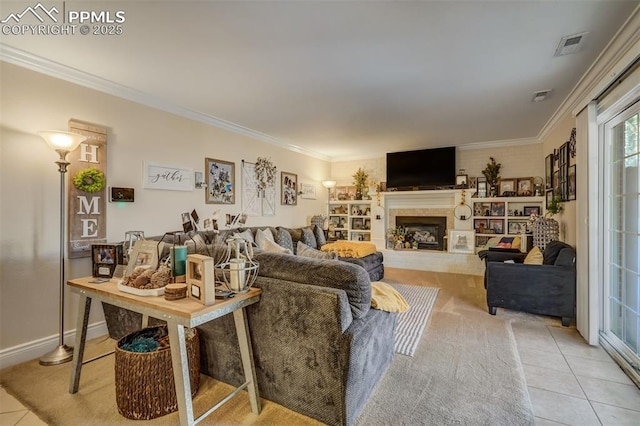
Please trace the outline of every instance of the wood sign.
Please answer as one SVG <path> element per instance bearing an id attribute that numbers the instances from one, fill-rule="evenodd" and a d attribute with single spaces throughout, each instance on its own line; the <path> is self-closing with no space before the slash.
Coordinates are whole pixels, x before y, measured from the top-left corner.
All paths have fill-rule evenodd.
<path id="1" fill-rule="evenodd" d="M 84 123 L 74 120 L 69 120 L 69 131 L 87 136 L 87 140 L 67 156 L 67 160 L 71 163 L 68 168 L 67 178 L 68 194 L 68 258 L 75 258 L 90 257 L 92 244 L 106 244 L 106 213 L 107 191 L 106 176 L 107 164 L 106 147 L 107 139 L 106 128 Z"/>

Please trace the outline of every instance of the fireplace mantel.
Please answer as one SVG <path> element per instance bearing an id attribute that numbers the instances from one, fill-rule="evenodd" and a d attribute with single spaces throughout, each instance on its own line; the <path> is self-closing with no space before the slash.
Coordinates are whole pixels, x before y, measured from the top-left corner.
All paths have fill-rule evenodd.
<path id="1" fill-rule="evenodd" d="M 389 221 L 395 221 L 395 214 L 413 215 L 416 210 L 435 211 L 449 217 L 448 229 L 465 230 L 473 229 L 471 220 L 462 220 L 456 219 L 453 213 L 455 207 L 461 203 L 463 190 L 459 189 L 447 190 L 399 191 L 384 192 L 380 193 L 380 205 L 385 216 L 378 220 L 372 221 L 372 242 L 385 253 L 385 265 L 390 267 L 460 273 L 465 270 L 472 274 L 479 274 L 481 269 L 477 263 L 478 257 L 474 255 L 465 255 L 424 250 L 417 251 L 407 250 L 395 251 L 386 249 L 386 230 L 394 226 Z M 465 190 L 466 204 L 470 204 L 472 190 Z"/>

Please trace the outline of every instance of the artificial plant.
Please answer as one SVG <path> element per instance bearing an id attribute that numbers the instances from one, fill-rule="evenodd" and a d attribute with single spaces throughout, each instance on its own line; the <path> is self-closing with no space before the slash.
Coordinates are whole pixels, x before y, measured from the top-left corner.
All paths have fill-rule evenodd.
<path id="1" fill-rule="evenodd" d="M 490 162 L 486 166 L 482 173 L 487 180 L 487 184 L 492 187 L 496 186 L 500 177 L 500 170 L 502 166 L 501 163 L 497 163 L 494 158 L 495 157 L 490 157 Z"/>

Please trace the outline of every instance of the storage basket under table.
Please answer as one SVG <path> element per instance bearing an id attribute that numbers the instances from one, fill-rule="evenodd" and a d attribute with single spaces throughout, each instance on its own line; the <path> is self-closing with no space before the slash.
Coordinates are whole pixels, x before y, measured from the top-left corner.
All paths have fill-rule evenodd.
<path id="1" fill-rule="evenodd" d="M 127 335 L 118 341 L 115 352 L 115 376 L 116 400 L 119 413 L 127 418 L 137 420 L 149 420 L 178 410 L 173 371 L 171 359 L 171 351 L 168 345 L 154 352 L 131 352 L 120 348 L 125 344 L 131 342 L 135 337 L 162 334 L 167 335 L 167 326 L 162 326 L 149 327 Z M 197 330 L 192 328 L 193 334 L 186 338 L 187 354 L 192 397 L 198 392 L 200 381 L 200 358 L 199 339 Z"/>

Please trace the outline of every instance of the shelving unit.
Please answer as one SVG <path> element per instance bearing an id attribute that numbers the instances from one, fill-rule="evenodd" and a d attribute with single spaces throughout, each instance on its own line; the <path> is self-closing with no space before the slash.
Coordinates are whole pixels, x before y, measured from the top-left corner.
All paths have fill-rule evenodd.
<path id="1" fill-rule="evenodd" d="M 333 240 L 371 241 L 371 218 L 372 200 L 351 200 L 349 201 L 331 201 L 329 204 L 329 224 L 328 239 Z"/>
<path id="2" fill-rule="evenodd" d="M 471 198 L 473 215 L 471 220 L 476 233 L 475 247 L 481 247 L 491 238 L 497 236 L 517 236 L 526 232 L 526 227 L 531 213 L 535 212 L 539 215 L 544 215 L 545 198 L 542 196 L 535 196 L 531 197 L 503 197 L 481 198 Z"/>

